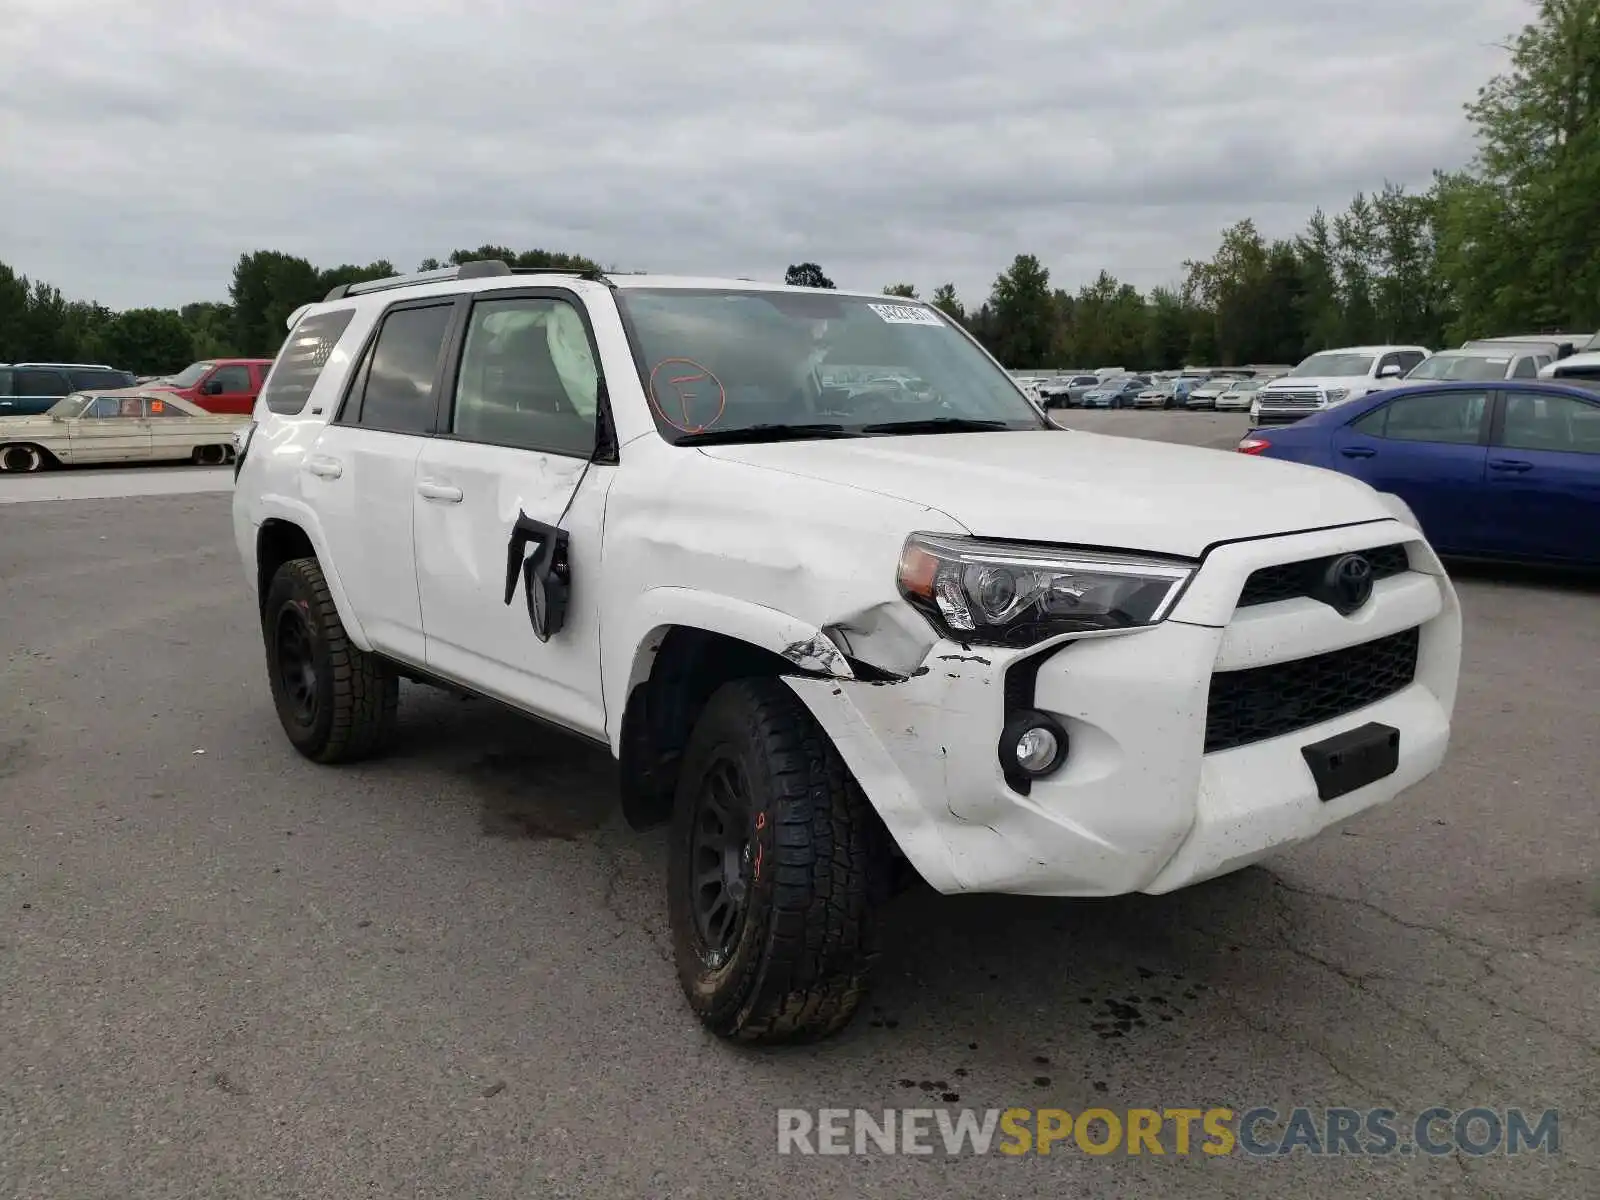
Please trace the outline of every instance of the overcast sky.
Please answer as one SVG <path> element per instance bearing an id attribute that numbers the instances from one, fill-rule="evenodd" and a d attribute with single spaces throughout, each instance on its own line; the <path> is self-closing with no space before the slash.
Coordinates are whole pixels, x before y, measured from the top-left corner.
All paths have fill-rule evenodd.
<path id="1" fill-rule="evenodd" d="M 840 286 L 873 288 L 904 279 L 927 292 L 946 279 L 974 302 L 1018 251 L 1038 254 L 1058 284 L 1075 288 L 1104 267 L 1142 287 L 1177 278 L 1183 258 L 1208 255 L 1222 226 L 1252 215 L 1269 235 L 1296 231 L 1314 206 L 1338 207 L 1386 179 L 1425 186 L 1433 169 L 1467 162 L 1473 143 L 1460 106 L 1506 61 L 1501 44 L 1532 14 L 1525 0 L 1038 0 L 943 4 L 905 0 L 822 0 L 765 6 L 742 0 L 245 0 L 6 0 L 0 112 L 0 262 L 116 308 L 223 298 L 236 256 L 254 248 L 284 249 L 323 265 L 387 258 L 410 270 L 421 258 L 487 242 L 579 252 L 619 268 L 779 279 L 788 263 L 816 260 Z"/>

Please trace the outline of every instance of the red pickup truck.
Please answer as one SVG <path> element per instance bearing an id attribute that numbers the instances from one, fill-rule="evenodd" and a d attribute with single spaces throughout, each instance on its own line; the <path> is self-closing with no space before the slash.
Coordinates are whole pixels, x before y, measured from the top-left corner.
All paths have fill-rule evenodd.
<path id="1" fill-rule="evenodd" d="M 196 362 L 174 375 L 154 380 L 140 388 L 141 391 L 163 390 L 173 392 L 212 413 L 248 415 L 253 411 L 254 405 L 273 360 L 249 358 L 220 358 Z"/>

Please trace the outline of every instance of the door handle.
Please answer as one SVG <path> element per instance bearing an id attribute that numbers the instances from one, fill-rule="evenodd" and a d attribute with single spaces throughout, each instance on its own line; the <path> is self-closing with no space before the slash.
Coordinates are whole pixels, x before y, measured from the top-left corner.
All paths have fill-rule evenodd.
<path id="1" fill-rule="evenodd" d="M 1515 473 L 1525 473 L 1533 468 L 1533 463 L 1520 460 L 1491 460 L 1488 465 L 1490 470 Z"/>
<path id="2" fill-rule="evenodd" d="M 1355 459 L 1364 459 L 1374 457 L 1376 452 L 1370 448 L 1353 446 L 1341 448 L 1340 453 L 1345 457 Z"/>
<path id="3" fill-rule="evenodd" d="M 462 501 L 464 494 L 461 488 L 429 481 L 424 481 L 417 484 L 417 493 L 425 499 L 450 503 L 458 503 Z"/>
<path id="4" fill-rule="evenodd" d="M 325 457 L 312 457 L 307 460 L 305 470 L 311 474 L 321 478 L 334 479 L 341 477 L 343 469 L 341 463 L 337 460 Z"/>

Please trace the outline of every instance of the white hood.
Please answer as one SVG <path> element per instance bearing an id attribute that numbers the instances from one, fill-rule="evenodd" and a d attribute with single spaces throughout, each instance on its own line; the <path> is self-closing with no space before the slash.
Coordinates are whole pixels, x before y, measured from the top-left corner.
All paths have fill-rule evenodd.
<path id="1" fill-rule="evenodd" d="M 1372 487 L 1332 471 L 1222 451 L 1080 432 L 1041 431 L 900 436 L 705 447 L 708 456 L 888 495 L 944 512 L 977 536 L 1012 538 L 1196 557 L 1218 542 L 1392 518 L 1392 513 Z"/>
<path id="2" fill-rule="evenodd" d="M 1269 382 L 1259 390 L 1259 394 L 1268 394 L 1285 390 L 1322 389 L 1344 389 L 1356 394 L 1401 382 L 1396 378 L 1377 379 L 1364 375 L 1360 376 L 1282 377 Z"/>

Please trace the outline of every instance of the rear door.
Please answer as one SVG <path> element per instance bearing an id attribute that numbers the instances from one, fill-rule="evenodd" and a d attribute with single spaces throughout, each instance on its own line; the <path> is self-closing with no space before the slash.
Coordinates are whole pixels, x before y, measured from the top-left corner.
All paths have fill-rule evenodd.
<path id="1" fill-rule="evenodd" d="M 1487 454 L 1490 396 L 1486 388 L 1439 388 L 1398 397 L 1377 406 L 1335 430 L 1332 436 L 1333 466 L 1383 491 L 1400 495 L 1417 515 L 1427 537 L 1440 549 L 1464 553 L 1475 552 L 1481 540 L 1478 528 Z"/>
<path id="2" fill-rule="evenodd" d="M 430 670 L 583 734 L 603 739 L 606 724 L 600 681 L 599 605 L 596 600 L 604 500 L 616 467 L 592 461 L 597 441 L 597 412 L 603 390 L 583 298 L 563 288 L 481 292 L 472 302 L 440 417 L 440 433 L 425 444 L 416 471 L 415 518 L 417 574 Z M 564 625 L 544 642 L 535 634 L 527 593 L 526 565 L 558 526 L 565 541 L 565 564 L 577 602 L 567 611 Z"/>
<path id="3" fill-rule="evenodd" d="M 421 666 L 425 652 L 413 538 L 413 507 L 416 461 L 435 426 L 435 407 L 447 336 L 456 315 L 455 296 L 398 303 L 387 310 L 364 348 L 338 411 L 307 450 L 302 466 L 302 493 L 320 517 L 332 560 L 337 564 L 344 591 L 375 649 Z"/>
<path id="4" fill-rule="evenodd" d="M 1487 464 L 1484 513 L 1491 543 L 1487 552 L 1510 557 L 1600 564 L 1600 395 L 1593 401 L 1565 395 L 1506 389 L 1495 414 Z"/>

